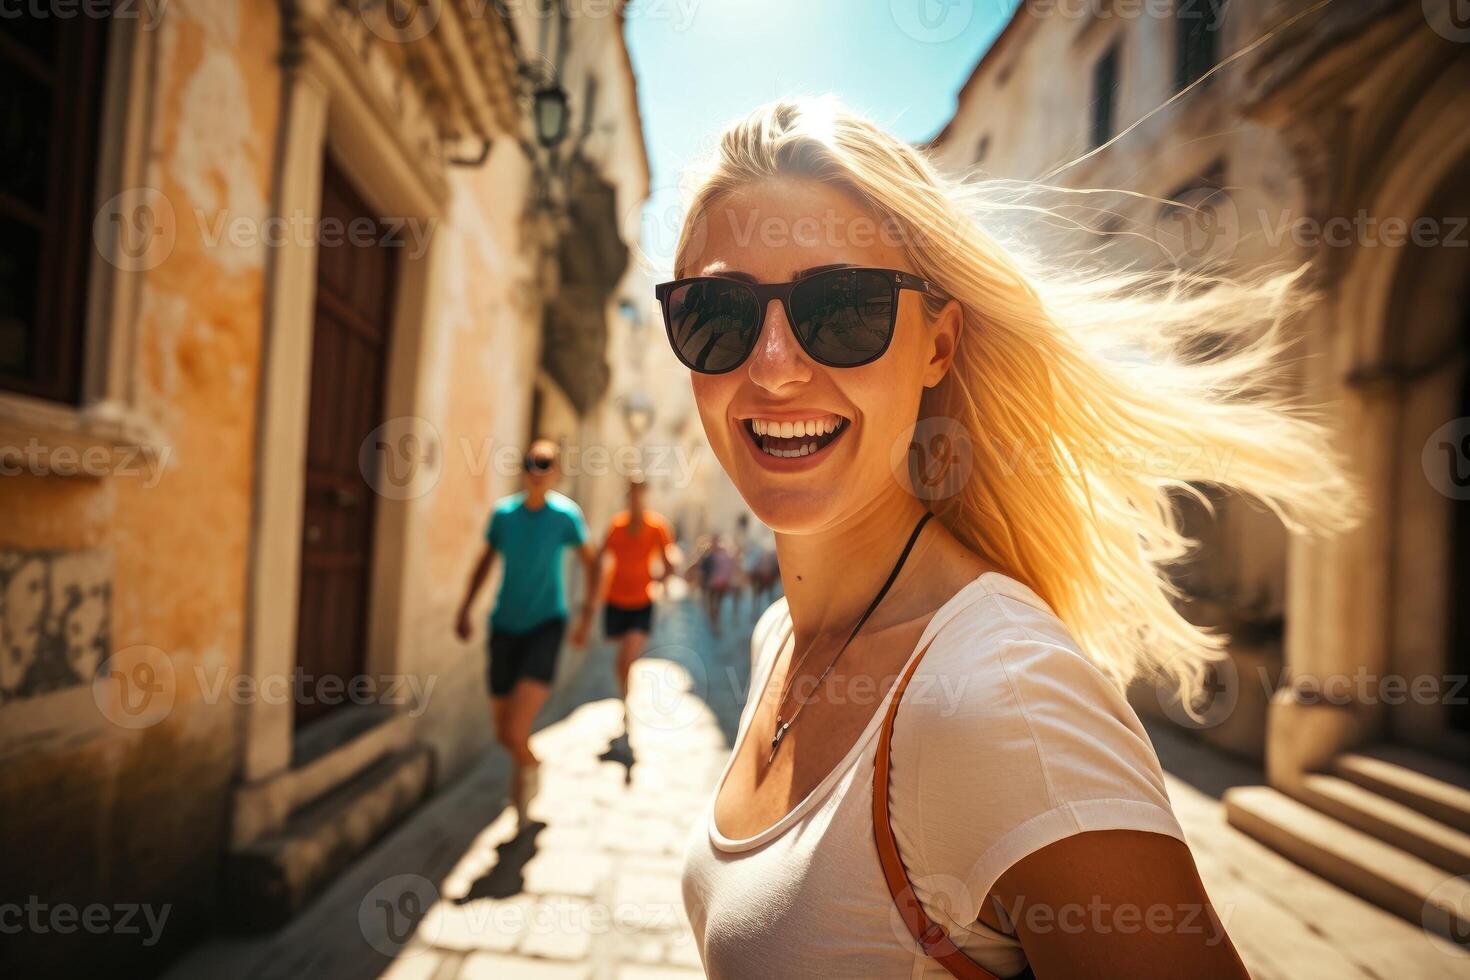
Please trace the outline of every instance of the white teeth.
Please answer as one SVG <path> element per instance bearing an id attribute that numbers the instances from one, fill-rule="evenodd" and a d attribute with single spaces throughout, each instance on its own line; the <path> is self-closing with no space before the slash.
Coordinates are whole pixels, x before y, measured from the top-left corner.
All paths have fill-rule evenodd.
<path id="1" fill-rule="evenodd" d="M 780 422 L 758 418 L 750 418 L 749 423 L 753 432 L 759 436 L 768 435 L 775 438 L 800 438 L 810 436 L 821 436 L 835 431 L 841 424 L 842 420 L 834 415 L 820 418 Z"/>
<path id="2" fill-rule="evenodd" d="M 761 418 L 749 418 L 750 430 L 758 437 L 769 437 L 773 439 L 801 439 L 825 436 L 841 428 L 843 421 L 841 417 L 829 415 L 819 418 L 780 422 Z M 780 449 L 761 446 L 762 450 L 771 455 L 784 458 L 802 457 L 817 452 L 819 447 L 815 442 L 809 442 L 792 449 Z"/>
<path id="3" fill-rule="evenodd" d="M 813 454 L 819 450 L 815 443 L 808 443 L 794 449 L 779 449 L 762 447 L 762 451 L 770 455 L 782 458 L 798 458 Z"/>

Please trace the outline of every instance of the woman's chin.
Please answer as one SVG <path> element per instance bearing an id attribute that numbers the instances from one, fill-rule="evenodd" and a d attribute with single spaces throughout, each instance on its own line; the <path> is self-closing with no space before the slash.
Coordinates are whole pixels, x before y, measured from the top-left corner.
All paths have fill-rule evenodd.
<path id="1" fill-rule="evenodd" d="M 802 488 L 742 484 L 738 487 L 746 503 L 756 518 L 777 533 L 788 534 L 809 534 L 836 524 L 841 512 L 841 504 L 831 491 L 836 488 L 830 486 Z"/>

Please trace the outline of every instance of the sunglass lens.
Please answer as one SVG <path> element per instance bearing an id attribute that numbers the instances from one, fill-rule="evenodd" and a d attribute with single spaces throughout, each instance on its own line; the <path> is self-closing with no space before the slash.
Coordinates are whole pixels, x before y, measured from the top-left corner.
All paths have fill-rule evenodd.
<path id="1" fill-rule="evenodd" d="M 857 366 L 874 360 L 886 350 L 894 328 L 896 291 L 889 274 L 879 270 L 852 269 L 832 271 L 814 276 L 798 284 L 791 295 L 792 326 L 806 349 L 817 361 L 835 367 Z"/>
<path id="2" fill-rule="evenodd" d="M 759 310 L 754 293 L 736 283 L 705 280 L 686 284 L 675 289 L 668 296 L 666 314 L 671 340 L 682 361 L 693 370 L 705 373 L 721 373 L 733 369 L 745 360 L 753 346 Z"/>

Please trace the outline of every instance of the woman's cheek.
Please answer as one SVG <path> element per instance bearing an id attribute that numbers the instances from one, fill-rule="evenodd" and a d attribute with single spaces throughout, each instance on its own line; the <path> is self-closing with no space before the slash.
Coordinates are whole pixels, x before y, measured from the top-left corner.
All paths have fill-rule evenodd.
<path id="1" fill-rule="evenodd" d="M 726 420 L 728 412 L 729 399 L 722 389 L 720 377 L 703 376 L 691 372 L 692 388 L 697 408 L 709 442 L 723 464 L 728 462 L 728 426 Z"/>

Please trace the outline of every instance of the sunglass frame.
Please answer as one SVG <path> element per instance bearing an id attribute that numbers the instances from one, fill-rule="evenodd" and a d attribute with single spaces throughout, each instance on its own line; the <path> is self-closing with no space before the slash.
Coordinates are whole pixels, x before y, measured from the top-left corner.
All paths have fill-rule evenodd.
<path id="1" fill-rule="evenodd" d="M 872 363 L 885 355 L 891 344 L 895 329 L 899 303 L 898 291 L 908 289 L 927 294 L 937 294 L 938 290 L 929 280 L 915 274 L 899 270 L 874 267 L 853 266 L 827 270 L 795 280 L 779 283 L 756 283 L 724 276 L 707 276 L 687 277 L 659 283 L 655 287 L 655 295 L 659 302 L 668 340 L 678 360 L 691 371 L 707 375 L 721 375 L 737 370 L 748 361 L 758 342 L 770 302 L 779 299 L 794 337 L 804 352 L 816 362 L 830 368 L 856 368 Z M 853 272 L 877 272 L 887 275 L 891 291 L 891 306 L 888 325 L 883 345 L 876 353 L 858 362 L 839 364 L 831 362 L 812 351 L 795 327 L 796 320 L 792 315 L 790 301 L 796 287 L 826 277 Z M 714 371 L 695 366 L 687 360 L 675 341 L 669 306 L 671 296 L 677 288 L 707 281 L 719 282 L 747 289 L 756 299 L 757 316 L 745 354 L 728 368 Z"/>

